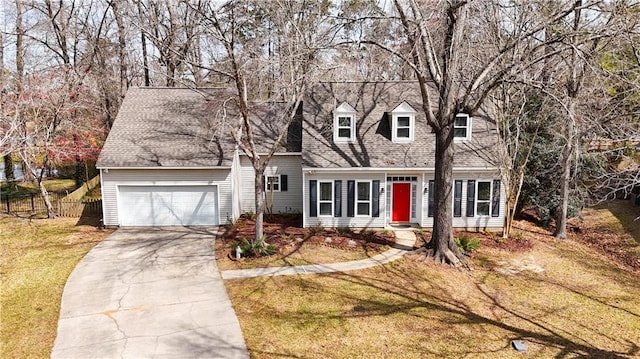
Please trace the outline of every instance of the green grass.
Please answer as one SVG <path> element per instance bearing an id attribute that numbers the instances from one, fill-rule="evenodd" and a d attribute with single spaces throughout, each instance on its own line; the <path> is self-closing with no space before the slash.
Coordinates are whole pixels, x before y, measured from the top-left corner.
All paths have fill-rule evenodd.
<path id="1" fill-rule="evenodd" d="M 3 195 L 8 194 L 13 196 L 40 192 L 36 184 L 29 182 L 22 182 L 15 184 L 11 184 L 4 182 L 0 184 L 0 191 Z M 75 183 L 73 179 L 52 179 L 42 181 L 48 191 L 67 191 L 72 192 L 75 188 Z"/>
<path id="2" fill-rule="evenodd" d="M 62 292 L 67 278 L 79 260 L 96 244 L 111 232 L 100 231 L 91 226 L 76 226 L 77 219 L 29 220 L 9 217 L 0 219 L 0 254 L 2 289 L 0 296 L 1 310 L 0 319 L 2 324 L 0 330 L 1 346 L 0 358 L 42 358 L 49 357 L 56 334 Z"/>
<path id="3" fill-rule="evenodd" d="M 636 274 L 624 271 L 590 248 L 572 241 L 555 241 L 550 237 L 527 233 L 526 237 L 536 242 L 532 249 L 516 252 L 481 246 L 474 262 L 475 270 L 470 272 L 423 262 L 421 255 L 414 255 L 382 267 L 342 274 L 288 276 L 239 280 L 225 282 L 253 358 L 299 357 L 310 358 L 478 358 L 565 357 L 626 358 L 640 356 L 640 295 L 640 280 Z M 527 354 L 518 353 L 509 346 L 512 339 L 524 339 L 529 347 Z M 515 274 L 502 274 L 508 266 Z"/>
<path id="4" fill-rule="evenodd" d="M 640 220 L 636 220 L 640 215 L 640 207 L 634 206 L 630 200 L 619 200 L 607 202 L 598 209 L 609 211 L 633 238 L 634 238 L 636 242 L 640 243 Z M 613 221 L 613 226 L 616 226 L 615 221 Z"/>

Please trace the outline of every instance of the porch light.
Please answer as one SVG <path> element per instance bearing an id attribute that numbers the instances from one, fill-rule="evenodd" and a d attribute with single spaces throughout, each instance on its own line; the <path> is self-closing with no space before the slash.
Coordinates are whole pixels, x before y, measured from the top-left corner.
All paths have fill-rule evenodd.
<path id="1" fill-rule="evenodd" d="M 383 195 L 385 191 L 384 187 L 381 187 L 379 193 L 381 195 Z"/>
<path id="2" fill-rule="evenodd" d="M 428 187 L 425 186 L 423 190 L 423 194 L 426 195 L 428 192 Z"/>

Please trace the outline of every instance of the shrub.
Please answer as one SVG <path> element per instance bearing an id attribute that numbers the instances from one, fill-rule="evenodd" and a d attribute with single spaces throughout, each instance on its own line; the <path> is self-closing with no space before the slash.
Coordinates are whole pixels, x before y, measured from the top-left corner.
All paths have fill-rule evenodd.
<path id="1" fill-rule="evenodd" d="M 309 238 L 313 236 L 319 236 L 324 234 L 325 230 L 321 223 L 319 221 L 318 223 L 312 226 L 305 229 L 304 232 L 304 236 L 305 238 Z"/>
<path id="2" fill-rule="evenodd" d="M 239 244 L 237 243 L 233 244 L 234 250 L 236 246 L 240 246 L 241 252 L 241 257 L 255 257 L 272 255 L 277 252 L 277 248 L 273 244 L 269 244 L 265 242 L 265 235 L 259 240 L 255 241 L 251 241 L 244 237 L 243 236 Z"/>
<path id="3" fill-rule="evenodd" d="M 242 217 L 247 220 L 255 220 L 256 218 L 256 213 L 252 211 L 248 211 L 248 212 L 243 213 L 241 217 Z"/>
<path id="4" fill-rule="evenodd" d="M 464 254 L 468 254 L 473 251 L 479 248 L 480 244 L 480 239 L 466 235 L 459 236 L 461 237 L 456 238 L 455 242 L 459 250 Z"/>

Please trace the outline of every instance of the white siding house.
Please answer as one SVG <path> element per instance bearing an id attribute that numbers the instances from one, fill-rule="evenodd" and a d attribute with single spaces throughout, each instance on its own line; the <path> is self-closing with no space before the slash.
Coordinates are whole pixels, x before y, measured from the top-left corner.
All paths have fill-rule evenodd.
<path id="1" fill-rule="evenodd" d="M 281 154 L 276 154 L 270 161 L 264 173 L 265 177 L 265 196 L 266 204 L 270 206 L 273 213 L 302 213 L 303 207 L 301 195 L 302 189 L 302 175 L 301 158 L 300 154 L 294 153 L 290 154 L 285 153 Z M 255 212 L 255 198 L 254 194 L 255 178 L 255 172 L 249 160 L 246 156 L 240 156 L 240 183 L 239 187 L 243 189 L 240 193 L 241 212 Z"/>
<path id="2" fill-rule="evenodd" d="M 304 226 L 381 228 L 396 224 L 421 226 L 428 229 L 433 226 L 433 181 L 435 162 L 435 137 L 426 124 L 419 88 L 414 81 L 379 82 L 319 83 L 310 87 L 295 122 L 287 126 L 286 139 L 265 168 L 264 177 L 265 200 L 272 213 L 301 213 Z M 234 108 L 219 111 L 221 106 L 230 106 L 233 94 L 224 89 L 133 88 L 128 91 L 97 163 L 101 172 L 104 224 L 110 226 L 217 225 L 235 221 L 243 212 L 254 212 L 255 176 L 249 159 L 232 140 Z M 499 143 L 496 128 L 486 115 L 457 114 L 454 129 L 454 164 L 452 189 L 453 227 L 475 230 L 501 230 L 504 224 L 505 194 L 496 153 Z M 256 143 L 261 153 L 268 153 L 276 136 L 268 131 L 279 128 L 272 124 L 280 108 L 266 104 L 251 120 L 256 124 Z M 224 118 L 216 117 L 224 111 Z"/>

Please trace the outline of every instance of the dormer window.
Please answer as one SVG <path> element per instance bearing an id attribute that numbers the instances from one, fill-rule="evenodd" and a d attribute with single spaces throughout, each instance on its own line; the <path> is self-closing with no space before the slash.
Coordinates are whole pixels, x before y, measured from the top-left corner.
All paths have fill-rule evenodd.
<path id="1" fill-rule="evenodd" d="M 347 103 L 343 102 L 334 112 L 334 142 L 353 142 L 355 139 L 355 118 L 356 110 Z"/>
<path id="2" fill-rule="evenodd" d="M 471 128 L 472 130 L 471 124 L 472 118 L 467 114 L 457 114 L 454 123 L 454 140 L 458 142 L 465 141 L 469 141 L 471 138 Z"/>
<path id="3" fill-rule="evenodd" d="M 392 141 L 398 143 L 412 142 L 414 140 L 415 124 L 415 116 L 416 112 L 410 105 L 405 102 L 403 102 L 392 111 Z"/>

